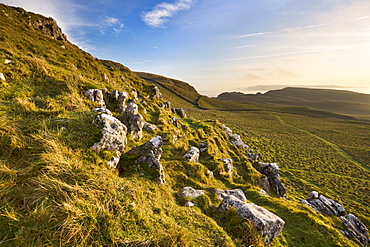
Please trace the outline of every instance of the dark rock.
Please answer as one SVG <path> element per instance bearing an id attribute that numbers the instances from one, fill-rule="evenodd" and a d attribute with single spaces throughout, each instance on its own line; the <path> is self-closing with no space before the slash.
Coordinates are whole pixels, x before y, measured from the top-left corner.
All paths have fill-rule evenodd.
<path id="1" fill-rule="evenodd" d="M 262 237 L 264 242 L 265 246 L 269 246 L 274 239 L 276 237 L 280 234 L 284 227 L 285 223 L 282 219 L 277 216 L 269 211 L 252 203 L 246 203 L 231 195 L 232 196 L 226 196 L 221 203 L 218 208 L 221 211 L 226 211 L 231 207 L 235 209 L 237 214 L 243 219 L 248 220 L 254 224 L 257 230 Z"/>

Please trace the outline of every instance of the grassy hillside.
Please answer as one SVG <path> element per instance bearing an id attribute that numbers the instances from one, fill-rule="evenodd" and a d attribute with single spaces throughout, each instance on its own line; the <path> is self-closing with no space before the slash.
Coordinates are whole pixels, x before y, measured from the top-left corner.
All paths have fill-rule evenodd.
<path id="1" fill-rule="evenodd" d="M 279 105 L 298 106 L 306 106 L 321 110 L 330 111 L 335 113 L 347 115 L 355 117 L 359 119 L 365 119 L 370 120 L 370 95 L 348 91 L 340 90 L 320 89 L 298 88 L 289 87 L 279 90 L 273 90 L 269 91 L 264 94 L 254 94 L 232 93 L 223 93 L 218 96 L 217 99 L 225 101 L 242 102 L 249 102 Z"/>
<path id="2" fill-rule="evenodd" d="M 33 24 L 45 21 L 45 17 L 0 4 L 0 71 L 7 80 L 0 83 L 0 246 L 262 246 L 261 239 L 250 223 L 241 220 L 233 210 L 222 213 L 217 210 L 220 200 L 212 193 L 213 189 L 242 189 L 248 200 L 269 210 L 285 220 L 286 225 L 281 235 L 273 242 L 272 246 L 358 246 L 357 242 L 345 238 L 339 230 L 343 228 L 338 218 L 317 214 L 299 202 L 311 189 L 315 189 L 342 203 L 351 212 L 355 212 L 369 227 L 368 186 L 369 175 L 367 164 L 369 127 L 367 123 L 344 120 L 320 118 L 320 124 L 311 124 L 314 118 L 270 110 L 262 105 L 232 104 L 228 106 L 239 111 L 194 109 L 187 113 L 201 120 L 190 117 L 180 118 L 181 128 L 176 127 L 170 122 L 174 115 L 171 111 L 158 107 L 164 100 L 153 98 L 154 85 L 145 81 L 121 64 L 97 59 L 67 41 L 55 39 Z M 164 141 L 161 161 L 166 175 L 166 185 L 158 185 L 153 177 L 135 168 L 121 175 L 106 164 L 115 153 L 109 151 L 95 151 L 90 147 L 100 140 L 102 133 L 92 122 L 97 115 L 90 110 L 99 105 L 85 99 L 84 92 L 90 88 L 124 91 L 128 92 L 128 98 L 139 105 L 139 111 L 147 122 L 158 127 L 153 131 L 144 131 L 141 141 L 128 136 L 125 152 L 159 135 Z M 232 145 L 223 131 L 222 122 L 232 127 L 253 150 L 257 148 L 265 155 L 264 162 L 280 162 L 284 183 L 288 184 L 288 199 L 260 195 L 261 176 L 243 152 Z M 201 97 L 188 86 L 169 86 L 161 87 L 163 95 L 171 97 L 172 105 L 188 102 L 190 108 L 219 108 L 220 101 Z M 177 197 L 177 191 L 185 185 L 204 190 L 205 194 L 193 200 L 197 207 L 183 207 L 184 199 Z M 203 142 L 207 143 L 208 151 L 201 155 L 199 162 L 189 163 L 182 157 L 191 146 L 198 146 Z M 231 178 L 225 171 L 221 158 L 233 158 L 235 167 Z M 328 120 L 336 129 L 330 135 L 323 130 Z M 115 111 L 116 105 L 108 103 L 108 107 L 118 119 L 122 117 Z M 352 138 L 341 138 L 348 133 Z M 339 191 L 340 183 L 345 189 Z M 249 111 L 242 111 L 246 105 Z"/>

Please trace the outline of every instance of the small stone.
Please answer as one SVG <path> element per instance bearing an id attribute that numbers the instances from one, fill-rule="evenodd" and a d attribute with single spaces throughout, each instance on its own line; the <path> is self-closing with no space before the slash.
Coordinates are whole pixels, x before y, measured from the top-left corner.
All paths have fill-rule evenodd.
<path id="1" fill-rule="evenodd" d="M 4 61 L 4 64 L 8 64 L 12 63 L 12 61 L 7 59 Z"/>
<path id="2" fill-rule="evenodd" d="M 246 198 L 247 199 L 244 193 L 241 189 L 227 190 L 223 190 L 215 189 L 214 191 L 218 196 L 219 199 L 223 200 L 226 196 L 230 196 L 230 195 L 234 196 L 240 200 L 244 202 L 246 202 Z"/>
<path id="3" fill-rule="evenodd" d="M 186 202 L 184 206 L 187 207 L 191 207 L 196 206 L 196 204 L 190 201 Z"/>
<path id="4" fill-rule="evenodd" d="M 197 190 L 191 187 L 185 187 L 181 189 L 178 193 L 179 196 L 181 197 L 185 197 L 196 198 L 204 194 L 204 191 L 202 190 Z"/>
<path id="5" fill-rule="evenodd" d="M 6 79 L 4 75 L 2 74 L 4 73 L 0 73 L 0 80 L 4 81 L 5 83 Z"/>
<path id="6" fill-rule="evenodd" d="M 190 162 L 198 162 L 199 157 L 199 153 L 200 153 L 199 149 L 195 147 L 191 147 L 191 149 L 182 157 L 188 160 Z"/>

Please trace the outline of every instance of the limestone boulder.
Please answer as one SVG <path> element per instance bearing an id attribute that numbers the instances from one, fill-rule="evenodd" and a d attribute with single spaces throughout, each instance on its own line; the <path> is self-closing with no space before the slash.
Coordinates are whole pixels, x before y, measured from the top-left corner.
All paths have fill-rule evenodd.
<path id="1" fill-rule="evenodd" d="M 197 147 L 191 147 L 191 149 L 182 157 L 188 160 L 190 162 L 198 162 L 199 156 L 200 151 L 199 150 Z"/>
<path id="2" fill-rule="evenodd" d="M 214 189 L 214 191 L 218 197 L 218 198 L 222 200 L 226 197 L 231 195 L 235 197 L 244 202 L 246 202 L 246 198 L 247 199 L 243 191 L 240 189 L 226 190 Z"/>
<path id="3" fill-rule="evenodd" d="M 183 118 L 187 116 L 184 109 L 182 108 L 177 108 L 176 107 L 175 112 L 179 117 Z"/>
<path id="4" fill-rule="evenodd" d="M 285 197 L 286 191 L 286 189 L 280 178 L 279 172 L 279 168 L 277 163 L 260 163 L 260 167 L 257 169 L 258 171 L 266 176 L 270 185 L 279 197 Z M 267 189 L 267 191 L 269 190 L 271 189 Z M 263 189 L 266 190 L 266 188 Z"/>
<path id="5" fill-rule="evenodd" d="M 163 97 L 158 87 L 156 86 L 154 86 L 153 91 L 154 89 L 154 93 L 153 98 L 158 99 L 163 99 Z"/>
<path id="6" fill-rule="evenodd" d="M 314 209 L 314 211 L 329 215 L 341 216 L 345 215 L 345 210 L 343 206 L 337 202 L 324 196 L 324 195 L 320 194 L 316 191 L 311 191 L 313 192 L 310 192 L 306 199 L 301 201 L 304 204 Z"/>
<path id="7" fill-rule="evenodd" d="M 191 187 L 186 187 L 182 188 L 179 192 L 178 190 L 178 196 L 183 197 L 196 198 L 204 194 L 204 191 L 202 190 L 197 190 Z"/>
<path id="8" fill-rule="evenodd" d="M 225 171 L 228 173 L 229 177 L 232 177 L 234 167 L 233 166 L 233 160 L 229 158 L 227 159 L 218 159 L 223 162 Z"/>
<path id="9" fill-rule="evenodd" d="M 94 89 L 89 89 L 84 93 L 86 98 L 91 101 L 99 104 L 101 108 L 106 108 L 106 105 L 104 100 L 104 96 L 102 90 Z"/>
<path id="10" fill-rule="evenodd" d="M 267 210 L 253 203 L 244 202 L 240 200 L 234 196 L 230 195 L 225 197 L 221 203 L 218 208 L 221 211 L 227 211 L 231 207 L 235 209 L 237 214 L 243 219 L 248 220 L 253 223 L 260 235 L 262 236 L 265 246 L 269 246 L 274 239 L 276 237 L 280 234 L 283 229 L 285 224 L 284 220 Z"/>
<path id="11" fill-rule="evenodd" d="M 143 118 L 141 114 L 138 113 L 138 107 L 135 103 L 131 102 L 127 107 L 125 111 L 122 116 L 122 121 L 127 127 L 128 131 L 134 139 L 141 139 L 142 137 L 142 130 L 145 123 Z"/>
<path id="12" fill-rule="evenodd" d="M 351 239 L 356 239 L 358 240 L 366 247 L 368 246 L 370 241 L 366 226 L 355 216 L 353 214 L 349 214 L 345 217 L 341 216 L 340 218 L 347 229 L 346 231 L 341 231 L 345 236 Z"/>
<path id="13" fill-rule="evenodd" d="M 126 104 L 126 99 L 127 101 L 128 96 L 127 92 L 123 91 L 121 92 L 119 92 L 117 100 L 117 112 L 121 114 L 123 114 L 125 112 L 126 108 L 127 108 L 125 104 Z"/>
<path id="14" fill-rule="evenodd" d="M 0 73 L 0 80 L 6 82 L 6 79 L 3 73 Z"/>
<path id="15" fill-rule="evenodd" d="M 124 150 L 127 142 L 126 138 L 127 130 L 126 126 L 121 123 L 118 119 L 110 115 L 104 113 L 99 115 L 98 115 L 94 121 L 95 125 L 102 126 L 102 136 L 99 142 L 96 142 L 92 147 L 92 149 L 99 150 L 120 151 Z"/>
<path id="16" fill-rule="evenodd" d="M 163 140 L 161 136 L 156 136 L 144 144 L 136 147 L 127 152 L 122 155 L 120 160 L 117 166 L 120 174 L 124 174 L 130 166 L 137 166 L 143 175 L 151 176 L 155 176 L 158 184 L 165 184 L 165 176 L 163 167 L 160 161 L 161 156 L 163 151 L 162 150 Z"/>

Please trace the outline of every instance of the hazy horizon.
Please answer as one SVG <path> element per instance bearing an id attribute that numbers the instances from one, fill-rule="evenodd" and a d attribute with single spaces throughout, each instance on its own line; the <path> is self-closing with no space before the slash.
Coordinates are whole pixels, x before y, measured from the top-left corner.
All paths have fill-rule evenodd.
<path id="1" fill-rule="evenodd" d="M 370 94 L 370 71 L 367 66 L 370 52 L 370 6 L 366 0 L 326 1 L 313 0 L 309 3 L 296 0 L 260 1 L 244 0 L 222 1 L 200 0 L 130 1 L 97 0 L 87 1 L 67 0 L 62 2 L 55 0 L 33 0 L 32 2 L 23 0 L 1 0 L 0 2 L 52 17 L 56 20 L 71 41 L 96 57 L 120 62 L 132 70 L 157 74 L 187 82 L 194 86 L 200 93 L 210 96 L 216 96 L 223 92 L 237 91 L 247 93 L 264 92 L 285 87 L 304 87 L 338 89 Z"/>

